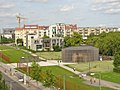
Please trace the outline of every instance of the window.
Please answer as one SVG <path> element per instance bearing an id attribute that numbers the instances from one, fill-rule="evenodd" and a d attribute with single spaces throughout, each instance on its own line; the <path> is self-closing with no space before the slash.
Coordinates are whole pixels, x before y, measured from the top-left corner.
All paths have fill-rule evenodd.
<path id="1" fill-rule="evenodd" d="M 31 39 L 35 38 L 33 37 L 32 35 Z"/>
<path id="2" fill-rule="evenodd" d="M 36 49 L 41 49 L 42 47 L 42 45 L 36 45 Z"/>

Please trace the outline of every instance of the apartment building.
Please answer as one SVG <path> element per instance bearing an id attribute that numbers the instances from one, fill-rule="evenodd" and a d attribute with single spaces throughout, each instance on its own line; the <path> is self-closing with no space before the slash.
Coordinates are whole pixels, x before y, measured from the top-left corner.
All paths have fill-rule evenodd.
<path id="1" fill-rule="evenodd" d="M 47 50 L 53 51 L 53 47 L 54 45 L 58 45 L 60 47 L 64 46 L 63 45 L 63 40 L 65 40 L 61 37 L 57 37 L 47 38 L 34 38 L 36 37 L 32 34 L 30 34 L 29 36 L 28 34 L 28 38 L 27 42 L 28 40 L 27 47 L 27 48 L 31 49 L 35 51 L 40 51 L 44 50 L 45 51 L 49 51 Z"/>
<path id="2" fill-rule="evenodd" d="M 63 38 L 61 36 L 57 36 L 58 34 L 60 35 L 62 34 L 63 36 L 63 31 L 62 27 L 63 29 L 62 25 L 61 27 L 57 26 L 58 27 L 54 28 L 56 26 L 54 25 L 51 26 L 52 29 L 49 30 L 49 26 L 45 26 L 31 25 L 24 25 L 24 27 L 22 28 L 16 28 L 15 33 L 15 44 L 17 44 L 17 39 L 22 39 L 23 41 L 23 45 L 30 49 L 37 51 L 45 50 L 50 49 L 48 50 L 53 50 L 53 45 L 57 45 L 60 46 L 64 44 L 62 44 L 63 42 Z M 44 38 L 42 37 L 47 36 L 51 38 Z"/>
<path id="3" fill-rule="evenodd" d="M 59 23 L 55 23 L 57 24 L 50 25 L 49 28 L 49 35 L 48 35 L 50 38 L 55 37 L 60 37 L 71 36 L 75 30 L 76 32 L 77 30 L 77 25 L 75 24 L 69 24 Z"/>
<path id="4" fill-rule="evenodd" d="M 108 27 L 110 28 L 106 27 L 80 27 L 77 29 L 77 33 L 78 31 L 83 37 L 83 38 L 93 34 L 94 35 L 98 35 L 102 33 L 102 32 L 106 32 L 106 33 L 119 31 L 118 28 L 114 27 Z"/>
<path id="5" fill-rule="evenodd" d="M 77 30 L 77 24 L 66 24 L 65 27 L 65 36 L 70 36 L 70 38 L 73 33 L 74 32 L 78 31 Z"/>
<path id="6" fill-rule="evenodd" d="M 65 24 L 63 23 L 55 23 L 57 24 L 50 25 L 49 28 L 49 35 L 48 35 L 50 38 L 55 37 L 64 37 L 65 35 Z"/>
<path id="7" fill-rule="evenodd" d="M 35 36 L 37 38 L 42 38 L 44 36 L 48 36 L 48 27 L 50 26 L 45 26 L 31 25 L 24 25 L 24 27 L 22 28 L 16 28 L 15 33 L 15 44 L 17 44 L 17 39 L 22 39 L 23 41 L 23 45 L 26 46 L 27 46 L 27 36 L 31 34 Z"/>
<path id="8" fill-rule="evenodd" d="M 15 28 L 3 28 L 2 31 L 3 31 L 2 35 L 3 37 L 15 39 Z"/>

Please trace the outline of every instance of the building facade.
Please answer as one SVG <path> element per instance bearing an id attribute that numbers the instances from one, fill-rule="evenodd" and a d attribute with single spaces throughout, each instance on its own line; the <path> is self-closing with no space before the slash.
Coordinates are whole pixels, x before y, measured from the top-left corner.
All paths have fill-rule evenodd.
<path id="1" fill-rule="evenodd" d="M 119 31 L 120 30 L 116 27 L 80 27 L 77 29 L 77 33 L 78 31 L 80 35 L 81 34 L 83 38 L 88 36 L 91 35 L 98 35 L 102 33 L 103 32 L 105 32 L 106 33 Z"/>
<path id="2" fill-rule="evenodd" d="M 15 28 L 3 28 L 3 30 L 2 28 L 3 32 L 2 36 L 8 38 L 15 39 Z"/>
<path id="3" fill-rule="evenodd" d="M 27 48 L 31 49 L 35 51 L 53 51 L 54 50 L 53 47 L 54 45 L 58 45 L 60 47 L 64 46 L 63 45 L 63 40 L 65 40 L 61 37 L 45 38 L 37 38 L 35 39 L 34 35 L 28 35 L 28 39 L 29 37 L 28 41 Z"/>
<path id="4" fill-rule="evenodd" d="M 47 37 L 48 33 L 48 26 L 44 26 L 32 25 L 24 25 L 24 27 L 22 28 L 16 28 L 15 33 L 15 44 L 17 44 L 17 39 L 22 39 L 23 41 L 23 45 L 26 46 L 27 46 L 27 36 L 30 34 L 34 35 L 36 38 L 41 38 L 46 35 Z"/>

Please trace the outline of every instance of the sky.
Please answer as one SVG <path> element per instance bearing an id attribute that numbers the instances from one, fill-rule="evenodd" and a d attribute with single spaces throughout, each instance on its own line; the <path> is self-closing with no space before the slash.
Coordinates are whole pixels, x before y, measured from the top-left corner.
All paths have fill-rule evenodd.
<path id="1" fill-rule="evenodd" d="M 32 24 L 45 25 L 49 25 L 57 23 L 76 24 L 80 27 L 89 27 L 106 26 L 110 26 L 114 27 L 115 26 L 120 27 L 120 0 L 0 0 L 0 29 L 4 28 L 13 27 L 18 27 L 16 16 L 17 15 L 20 13 L 21 16 L 26 18 L 25 20 L 21 20 L 21 28 L 25 22 L 26 25 L 27 24 Z"/>

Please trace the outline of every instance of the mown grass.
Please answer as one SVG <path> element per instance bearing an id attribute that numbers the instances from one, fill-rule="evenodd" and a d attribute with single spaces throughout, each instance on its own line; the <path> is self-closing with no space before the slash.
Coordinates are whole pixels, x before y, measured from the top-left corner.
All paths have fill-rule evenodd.
<path id="1" fill-rule="evenodd" d="M 14 48 L 7 46 L 0 46 L 0 50 L 2 53 L 10 58 L 10 62 L 13 63 L 14 63 L 18 62 L 21 58 L 22 57 L 30 56 L 31 55 L 20 50 L 18 50 Z M 1 59 L 4 63 L 5 61 Z"/>
<path id="2" fill-rule="evenodd" d="M 114 69 L 113 62 L 114 61 L 96 61 L 94 62 L 90 62 L 90 72 L 94 72 L 97 73 L 101 72 L 101 79 L 112 82 L 117 83 L 119 83 L 120 85 L 120 78 L 119 80 L 120 76 L 120 73 L 117 73 L 113 72 L 113 67 Z M 87 63 L 81 63 L 77 64 L 67 65 L 67 66 L 72 68 L 76 68 L 76 70 L 83 72 L 89 72 L 89 62 L 85 62 Z M 97 74 L 96 73 L 95 77 L 99 78 L 99 75 Z"/>
<path id="3" fill-rule="evenodd" d="M 89 69 L 89 65 L 90 67 L 90 71 L 93 72 L 109 72 L 113 71 L 113 66 L 114 68 L 113 63 L 113 61 L 112 60 L 110 61 L 100 61 L 86 62 L 79 62 L 81 63 L 67 65 L 67 66 L 73 68 L 77 68 L 75 69 L 81 72 L 88 71 Z"/>
<path id="4" fill-rule="evenodd" d="M 105 73 L 101 73 L 101 79 L 108 81 L 114 82 L 115 83 L 119 83 L 120 85 L 120 73 L 112 72 L 103 72 Z M 95 77 L 99 78 L 98 74 L 97 76 L 96 74 Z"/>
<path id="5" fill-rule="evenodd" d="M 47 70 L 51 70 L 54 75 L 56 76 L 54 77 L 58 77 L 62 79 L 62 87 L 63 85 L 63 78 L 65 77 L 66 82 L 70 82 L 66 84 L 66 87 L 70 89 L 66 89 L 68 90 L 99 90 L 99 87 L 91 86 L 84 84 L 84 80 L 73 73 L 58 66 L 45 66 L 43 67 L 42 68 L 42 72 L 46 72 Z M 102 87 L 102 90 L 111 90 L 113 89 Z M 25 71 L 27 70 L 25 69 L 24 69 Z M 76 85 L 76 89 L 75 88 Z"/>
<path id="6" fill-rule="evenodd" d="M 42 67 L 42 70 L 46 71 L 47 70 L 51 70 L 54 75 L 56 76 L 60 76 L 62 79 L 65 75 L 66 79 L 67 80 L 71 82 L 71 85 L 68 86 L 71 86 L 71 90 L 74 90 L 74 85 L 76 84 L 77 85 L 81 85 L 79 86 L 83 89 L 82 90 L 99 90 L 99 87 L 90 86 L 83 83 L 84 80 L 79 77 L 73 73 L 58 66 L 46 66 L 48 67 L 44 66 L 46 67 Z M 113 90 L 111 89 L 102 87 L 102 90 Z M 86 89 L 84 89 L 84 88 L 85 88 Z M 78 88 L 78 90 L 79 90 L 79 89 Z"/>
<path id="7" fill-rule="evenodd" d="M 48 60 L 56 60 L 61 59 L 61 52 L 37 52 L 36 54 L 39 56 Z"/>

